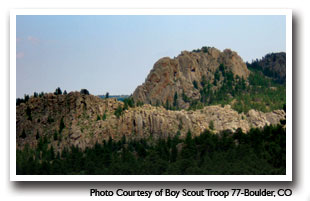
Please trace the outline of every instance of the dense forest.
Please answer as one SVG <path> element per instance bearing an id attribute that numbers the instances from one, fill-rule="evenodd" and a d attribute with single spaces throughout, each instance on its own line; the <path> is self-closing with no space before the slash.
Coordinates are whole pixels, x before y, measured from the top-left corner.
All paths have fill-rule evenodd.
<path id="1" fill-rule="evenodd" d="M 276 82 L 281 84 L 285 84 L 286 80 L 286 54 L 285 52 L 281 52 L 279 53 L 272 53 L 268 54 L 261 59 L 260 60 L 258 59 L 254 60 L 250 63 L 246 63 L 248 68 L 251 69 L 259 70 L 260 71 L 265 75 L 271 78 Z"/>
<path id="2" fill-rule="evenodd" d="M 115 141 L 111 139 L 97 144 L 92 148 L 87 148 L 83 150 L 73 146 L 69 149 L 64 149 L 60 152 L 56 152 L 53 147 L 49 147 L 48 138 L 39 139 L 39 144 L 35 150 L 31 149 L 27 145 L 22 151 L 17 149 L 17 175 L 48 175 L 52 174 L 57 175 L 85 175 L 101 174 L 104 175 L 116 175 L 120 174 L 127 175 L 158 175 L 162 174 L 179 175 L 190 175 L 194 174 L 215 175 L 238 175 L 240 174 L 253 175 L 276 174 L 286 174 L 286 132 L 282 124 L 277 126 L 267 126 L 263 129 L 252 129 L 246 134 L 240 129 L 233 133 L 226 131 L 216 134 L 211 131 L 207 130 L 200 135 L 193 137 L 189 130 L 185 139 L 179 138 L 179 133 L 166 139 L 147 139 L 131 140 L 124 137 L 119 141 Z"/>

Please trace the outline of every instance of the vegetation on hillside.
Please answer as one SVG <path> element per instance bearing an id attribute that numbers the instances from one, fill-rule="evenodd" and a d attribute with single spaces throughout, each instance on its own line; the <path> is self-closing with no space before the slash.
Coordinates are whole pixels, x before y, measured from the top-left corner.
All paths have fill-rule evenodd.
<path id="1" fill-rule="evenodd" d="M 247 67 L 250 69 L 254 69 L 260 71 L 265 75 L 271 78 L 276 82 L 280 84 L 285 84 L 286 80 L 286 54 L 285 52 L 281 52 L 279 53 L 272 53 L 268 54 L 261 59 L 259 60 L 257 59 L 251 62 L 252 63 L 247 63 Z"/>
<path id="2" fill-rule="evenodd" d="M 165 109 L 176 110 L 180 109 L 177 104 L 175 98 L 179 96 L 183 99 L 183 101 L 190 104 L 189 110 L 194 110 L 203 108 L 204 106 L 221 104 L 222 105 L 230 104 L 236 110 L 240 113 L 242 112 L 246 113 L 251 109 L 255 109 L 264 112 L 269 112 L 276 109 L 281 109 L 286 102 L 286 90 L 285 86 L 276 82 L 272 79 L 266 76 L 259 70 L 250 68 L 250 73 L 248 81 L 237 76 L 234 77 L 233 73 L 222 64 L 221 64 L 215 73 L 213 81 L 207 80 L 204 75 L 201 82 L 193 81 L 193 87 L 199 90 L 200 94 L 200 100 L 192 100 L 183 93 L 174 95 L 174 101 L 172 105 L 167 101 L 164 105 Z"/>
<path id="3" fill-rule="evenodd" d="M 61 153 L 54 150 L 53 146 L 49 146 L 48 139 L 40 137 L 39 144 L 35 150 L 31 149 L 27 145 L 22 151 L 17 149 L 17 175 L 24 175 L 65 174 L 74 175 L 78 174 L 125 175 L 157 175 L 161 174 L 178 175 L 205 174 L 218 175 L 235 175 L 244 174 L 249 175 L 254 174 L 258 175 L 269 174 L 273 174 L 278 175 L 285 174 L 286 156 L 286 152 L 285 148 L 286 138 L 285 129 L 280 125 L 276 126 L 268 126 L 263 129 L 251 129 L 246 135 L 239 128 L 235 133 L 223 132 L 217 135 L 213 134 L 212 131 L 207 130 L 200 135 L 193 137 L 189 130 L 185 139 L 180 139 L 178 134 L 171 138 L 154 140 L 138 139 L 140 140 L 128 140 L 124 137 L 119 141 L 115 141 L 111 139 L 100 144 L 96 144 L 93 148 L 86 148 L 84 151 L 78 148 L 73 146 L 69 149 L 63 149 Z"/>

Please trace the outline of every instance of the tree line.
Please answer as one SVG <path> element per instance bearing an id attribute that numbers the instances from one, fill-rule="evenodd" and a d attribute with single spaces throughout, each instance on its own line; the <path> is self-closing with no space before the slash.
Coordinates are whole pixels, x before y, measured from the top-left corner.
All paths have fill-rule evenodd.
<path id="1" fill-rule="evenodd" d="M 239 129 L 234 132 L 226 131 L 216 134 L 209 130 L 204 131 L 200 136 L 193 136 L 189 129 L 185 138 L 180 138 L 180 131 L 172 137 L 164 139 L 126 139 L 125 135 L 120 141 L 113 140 L 110 136 L 109 140 L 98 143 L 93 147 L 82 150 L 77 147 L 65 148 L 60 152 L 56 152 L 52 146 L 49 147 L 49 143 L 47 138 L 41 137 L 40 142 L 36 149 L 31 149 L 27 144 L 23 150 L 17 150 L 16 166 L 18 175 L 94 175 L 159 175 L 163 174 L 172 175 L 253 175 L 280 175 L 286 173 L 286 132 L 282 125 L 275 126 L 267 126 L 262 129 L 255 128 L 246 133 Z"/>

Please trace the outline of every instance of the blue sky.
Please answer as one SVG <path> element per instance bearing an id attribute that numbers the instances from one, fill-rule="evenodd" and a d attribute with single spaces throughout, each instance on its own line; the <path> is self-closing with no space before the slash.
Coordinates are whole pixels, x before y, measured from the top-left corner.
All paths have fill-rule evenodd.
<path id="1" fill-rule="evenodd" d="M 191 50 L 206 46 L 212 46 L 222 50 L 229 48 L 237 52 L 246 61 L 262 57 L 268 53 L 285 51 L 286 46 L 285 23 L 285 16 L 43 16 L 38 15 L 34 16 L 16 16 L 16 27 L 17 97 L 21 97 L 25 94 L 33 94 L 33 92 L 54 92 L 57 87 L 68 91 L 78 91 L 82 88 L 88 89 L 91 94 L 97 95 L 106 93 L 115 94 L 131 94 L 138 85 L 142 84 L 156 61 L 165 56 L 173 57 L 179 55 L 182 50 Z"/>

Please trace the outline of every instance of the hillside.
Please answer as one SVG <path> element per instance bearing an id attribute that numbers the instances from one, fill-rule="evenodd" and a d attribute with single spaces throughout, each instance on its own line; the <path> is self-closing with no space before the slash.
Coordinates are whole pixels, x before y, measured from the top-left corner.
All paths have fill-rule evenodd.
<path id="1" fill-rule="evenodd" d="M 281 84 L 285 84 L 286 80 L 286 54 L 285 52 L 282 52 L 278 53 L 271 53 L 266 55 L 261 59 L 259 60 L 257 59 L 251 63 L 247 63 L 248 68 L 250 68 L 258 70 L 263 72 L 266 76 L 270 77 L 277 82 Z"/>

